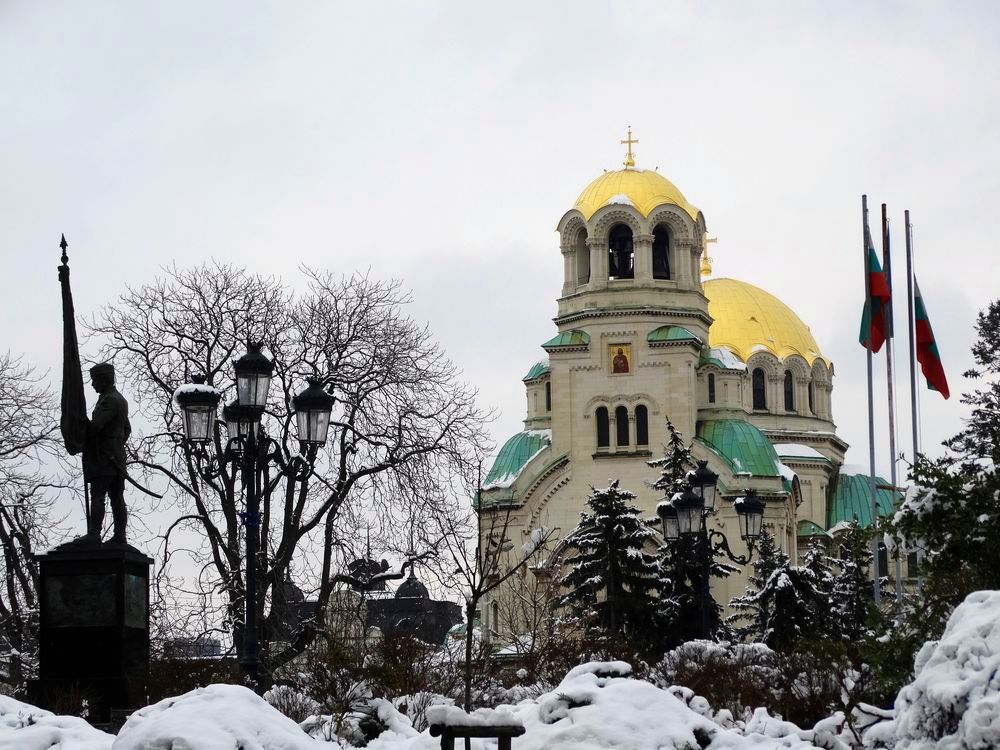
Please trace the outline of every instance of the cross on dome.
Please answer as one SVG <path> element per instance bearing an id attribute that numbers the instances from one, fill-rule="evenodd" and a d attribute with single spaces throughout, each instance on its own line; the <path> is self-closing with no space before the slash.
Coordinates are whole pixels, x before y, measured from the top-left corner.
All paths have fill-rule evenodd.
<path id="1" fill-rule="evenodd" d="M 632 145 L 640 142 L 636 139 L 633 139 L 630 125 L 628 125 L 627 140 L 621 140 L 620 143 L 627 146 L 627 151 L 624 163 L 625 168 L 632 168 L 635 166 L 634 155 L 632 149 Z"/>

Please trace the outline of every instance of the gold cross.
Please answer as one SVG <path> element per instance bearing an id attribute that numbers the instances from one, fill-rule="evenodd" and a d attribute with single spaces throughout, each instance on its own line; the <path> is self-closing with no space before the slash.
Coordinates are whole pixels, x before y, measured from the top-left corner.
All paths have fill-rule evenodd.
<path id="1" fill-rule="evenodd" d="M 632 145 L 640 142 L 636 139 L 633 139 L 630 125 L 629 124 L 627 139 L 619 142 L 624 145 L 627 144 L 627 152 L 624 164 L 625 168 L 631 168 L 635 166 L 634 155 L 632 151 Z"/>
<path id="2" fill-rule="evenodd" d="M 712 272 L 712 260 L 708 254 L 708 244 L 713 243 L 717 243 L 717 237 L 708 238 L 707 232 L 703 237 L 703 253 L 701 263 L 700 272 L 702 277 L 710 276 Z"/>

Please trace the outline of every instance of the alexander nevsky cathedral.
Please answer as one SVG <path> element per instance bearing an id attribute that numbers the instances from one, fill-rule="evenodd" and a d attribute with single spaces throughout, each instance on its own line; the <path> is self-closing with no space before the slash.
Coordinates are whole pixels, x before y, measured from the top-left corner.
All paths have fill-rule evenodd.
<path id="1" fill-rule="evenodd" d="M 623 169 L 603 173 L 586 186 L 556 225 L 564 268 L 553 337 L 539 344 L 544 356 L 522 377 L 528 401 L 524 429 L 505 442 L 483 483 L 482 501 L 485 512 L 511 511 L 514 520 L 507 536 L 519 548 L 539 526 L 553 530 L 555 538 L 565 538 L 576 526 L 592 487 L 606 487 L 612 478 L 637 496 L 637 505 L 651 518 L 661 497 L 648 485 L 659 476 L 646 462 L 663 454 L 669 419 L 692 446 L 693 455 L 718 475 L 719 511 L 709 522 L 726 534 L 734 552 L 745 553 L 731 501 L 752 488 L 766 504 L 764 526 L 794 561 L 815 536 L 831 542 L 838 526 L 856 519 L 866 527 L 872 522 L 867 478 L 843 464 L 848 445 L 837 435 L 833 407 L 834 363 L 827 359 L 804 321 L 771 292 L 736 279 L 712 278 L 704 213 L 690 203 L 676 186 L 656 171 L 635 168 L 630 144 Z M 745 589 L 747 569 L 713 585 L 715 598 L 724 604 Z M 893 498 L 888 486 L 877 493 L 880 514 L 891 510 Z M 543 567 L 558 565 L 559 542 Z M 492 611 L 488 605 L 482 614 L 488 628 Z"/>

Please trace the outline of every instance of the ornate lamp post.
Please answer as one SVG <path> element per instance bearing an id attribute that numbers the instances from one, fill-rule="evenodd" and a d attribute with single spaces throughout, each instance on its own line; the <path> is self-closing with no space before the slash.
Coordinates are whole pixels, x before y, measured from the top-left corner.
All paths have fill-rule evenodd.
<path id="1" fill-rule="evenodd" d="M 264 434 L 261 423 L 266 407 L 274 363 L 262 353 L 262 345 L 250 343 L 246 354 L 234 362 L 237 399 L 224 407 L 223 412 L 228 438 L 221 454 L 212 456 L 207 447 L 215 438 L 215 414 L 221 395 L 213 387 L 204 385 L 204 378 L 193 378 L 195 384 L 178 387 L 175 398 L 181 410 L 186 446 L 195 459 L 202 477 L 213 478 L 230 468 L 240 468 L 247 509 L 241 515 L 246 532 L 246 609 L 243 653 L 240 662 L 241 668 L 256 688 L 260 671 L 257 607 L 256 563 L 260 522 L 260 502 L 262 471 L 273 463 L 281 473 L 295 480 L 305 480 L 312 471 L 318 449 L 325 444 L 335 399 L 323 390 L 320 380 L 310 379 L 308 387 L 292 399 L 297 421 L 299 439 L 306 456 L 285 461 L 278 444 Z"/>
<path id="2" fill-rule="evenodd" d="M 696 539 L 702 574 L 702 585 L 700 595 L 702 633 L 705 638 L 708 634 L 708 604 L 711 598 L 709 581 L 711 570 L 711 562 L 715 555 L 723 551 L 731 561 L 745 566 L 751 561 L 755 543 L 760 537 L 765 506 L 753 490 L 747 490 L 745 496 L 736 498 L 732 504 L 739 520 L 740 535 L 747 545 L 749 553 L 744 557 L 733 553 L 726 537 L 721 531 L 708 528 L 707 518 L 716 513 L 717 488 L 718 476 L 707 468 L 707 461 L 699 461 L 696 469 L 688 473 L 686 479 L 691 488 L 660 502 L 656 510 L 661 520 L 664 538 L 671 544 L 682 538 Z"/>

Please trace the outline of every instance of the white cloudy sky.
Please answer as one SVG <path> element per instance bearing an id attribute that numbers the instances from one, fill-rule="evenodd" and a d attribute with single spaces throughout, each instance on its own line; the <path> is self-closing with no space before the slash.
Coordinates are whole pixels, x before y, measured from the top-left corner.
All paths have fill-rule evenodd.
<path id="1" fill-rule="evenodd" d="M 865 358 L 856 340 L 861 300 L 860 193 L 888 203 L 901 249 L 902 210 L 912 212 L 923 289 L 955 393 L 962 389 L 975 312 L 997 293 L 994 241 L 1000 198 L 1000 7 L 993 3 L 761 3 L 176 2 L 6 2 L 0 3 L 0 236 L 4 272 L 0 278 L 1 346 L 57 369 L 60 354 L 56 243 L 64 231 L 71 243 L 78 308 L 85 313 L 112 299 L 125 283 L 151 280 L 161 265 L 215 258 L 294 278 L 298 263 L 400 277 L 415 291 L 414 315 L 428 323 L 483 397 L 503 414 L 493 427 L 498 442 L 517 430 L 524 412 L 521 378 L 550 336 L 562 271 L 554 225 L 591 178 L 621 162 L 619 140 L 629 122 L 639 137 L 638 166 L 660 168 L 705 214 L 715 245 L 716 275 L 746 279 L 781 297 L 805 320 L 836 367 L 834 406 L 840 433 L 855 447 L 849 460 L 866 461 Z M 959 428 L 962 407 L 930 393 L 924 399 L 924 436 L 929 448 Z"/>

